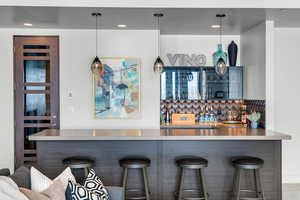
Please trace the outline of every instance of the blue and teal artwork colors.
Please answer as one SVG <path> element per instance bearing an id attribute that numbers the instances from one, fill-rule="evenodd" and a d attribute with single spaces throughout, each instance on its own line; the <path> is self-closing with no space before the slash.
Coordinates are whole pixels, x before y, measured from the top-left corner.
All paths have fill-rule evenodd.
<path id="1" fill-rule="evenodd" d="M 140 106 L 139 99 L 140 82 L 140 78 L 139 74 L 140 68 L 139 59 L 119 58 L 112 58 L 108 59 L 101 59 L 105 67 L 105 74 L 102 80 L 95 80 L 95 117 L 100 119 L 103 118 L 119 118 L 123 119 L 132 118 L 137 118 L 139 115 Z"/>

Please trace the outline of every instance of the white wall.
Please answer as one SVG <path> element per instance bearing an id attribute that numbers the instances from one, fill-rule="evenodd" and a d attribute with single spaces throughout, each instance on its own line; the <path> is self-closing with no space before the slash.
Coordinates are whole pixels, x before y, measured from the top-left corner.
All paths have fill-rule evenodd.
<path id="1" fill-rule="evenodd" d="M 5 167 L 13 168 L 14 156 L 13 107 L 13 35 L 60 35 L 60 78 L 61 128 L 159 128 L 159 77 L 152 72 L 152 65 L 156 55 L 156 31 L 101 31 L 100 42 L 100 48 L 101 56 L 119 56 L 142 57 L 141 84 L 142 116 L 140 120 L 93 120 L 92 81 L 90 71 L 90 63 L 94 54 L 94 32 L 87 30 L 51 30 L 19 29 L 0 29 L 0 86 L 0 91 L 2 95 L 0 99 L 0 111 L 6 115 L 1 115 L 0 154 L 0 168 Z M 297 123 L 299 119 L 298 115 L 300 111 L 297 103 L 300 102 L 300 97 L 298 93 L 300 85 L 299 79 L 300 69 L 297 64 L 300 47 L 300 29 L 276 29 L 274 43 L 274 81 L 269 83 L 269 90 L 274 90 L 274 94 L 270 97 L 275 101 L 270 111 L 274 112 L 274 129 L 292 135 L 293 141 L 284 142 L 283 149 L 283 182 L 300 182 L 300 160 L 296 158 L 300 144 L 299 127 Z M 171 36 L 165 35 L 161 37 L 162 45 L 162 54 L 165 60 L 165 53 L 203 53 L 207 55 L 209 65 L 211 62 L 211 54 L 215 50 L 218 40 L 218 36 L 187 36 L 179 35 Z M 240 36 L 230 36 L 224 38 L 224 44 L 228 44 L 233 39 L 239 44 Z M 259 26 L 257 30 L 253 30 L 253 34 L 259 36 L 263 28 Z M 69 91 L 73 91 L 73 99 L 69 100 L 67 96 Z M 260 39 L 250 39 L 256 41 Z"/>
<path id="2" fill-rule="evenodd" d="M 25 29 L 0 29 L 0 39 L 1 43 L 0 48 L 0 91 L 2 95 L 0 99 L 0 109 L 2 114 L 0 118 L 1 122 L 0 144 L 1 148 L 0 155 L 0 168 L 7 167 L 13 170 L 14 156 L 13 102 L 13 35 L 59 35 L 60 39 L 60 90 L 61 128 L 159 128 L 159 110 L 160 100 L 159 77 L 153 72 L 152 68 L 156 55 L 156 31 L 147 30 L 139 31 L 111 31 L 109 30 L 101 31 L 99 44 L 100 48 L 101 56 L 114 57 L 137 57 L 141 58 L 142 67 L 141 72 L 141 118 L 137 120 L 95 120 L 93 117 L 93 95 L 92 78 L 90 70 L 90 64 L 95 53 L 95 39 L 94 31 L 86 30 L 47 30 Z M 73 94 L 73 100 L 68 99 L 68 93 L 71 90 Z"/>
<path id="3" fill-rule="evenodd" d="M 265 49 L 266 43 L 266 26 L 265 22 L 262 23 L 251 28 L 241 34 L 241 48 L 243 51 L 241 57 L 241 62 L 245 66 L 244 75 L 244 97 L 247 99 L 259 99 L 264 100 L 266 92 L 266 47 Z"/>
<path id="4" fill-rule="evenodd" d="M 155 31 L 102 31 L 100 35 L 100 42 L 99 44 L 101 57 L 138 57 L 142 59 L 141 80 L 141 118 L 137 120 L 98 120 L 94 119 L 93 110 L 94 106 L 93 97 L 92 77 L 90 70 L 90 63 L 93 58 L 94 52 L 94 31 L 64 31 L 60 33 L 60 67 L 61 119 L 61 128 L 99 128 L 103 129 L 110 128 L 159 128 L 159 116 L 160 95 L 159 91 L 160 85 L 159 76 L 153 72 L 153 63 L 155 59 L 156 51 L 156 36 Z M 71 101 L 66 97 L 69 91 L 73 91 L 73 98 Z"/>
<path id="5" fill-rule="evenodd" d="M 292 140 L 283 142 L 283 182 L 289 182 L 300 183 L 300 161 L 299 157 L 300 149 L 300 128 L 299 124 L 300 120 L 299 114 L 300 110 L 299 104 L 300 100 L 300 77 L 299 79 L 300 71 L 299 63 L 300 41 L 300 28 L 294 29 L 276 28 L 274 32 L 274 71 L 273 69 L 274 77 L 274 107 L 273 105 L 274 113 L 274 130 L 289 134 L 292 136 Z"/>
<path id="6" fill-rule="evenodd" d="M 0 110 L 6 115 L 1 115 L 2 131 L 0 135 L 0 145 L 2 149 L 0 152 L 0 168 L 5 167 L 13 168 L 14 143 L 13 114 L 13 35 L 58 35 L 60 38 L 60 106 L 61 128 L 76 128 L 74 129 L 87 128 L 115 129 L 122 128 L 159 128 L 160 93 L 159 82 L 159 77 L 153 71 L 153 63 L 157 54 L 156 50 L 157 32 L 152 30 L 105 30 L 100 32 L 99 50 L 100 56 L 107 57 L 140 57 L 142 62 L 141 77 L 141 118 L 137 120 L 95 120 L 93 114 L 93 106 L 94 108 L 93 95 L 92 78 L 90 70 L 90 64 L 93 58 L 95 51 L 95 36 L 93 30 L 57 30 L 35 29 L 30 28 L 28 29 L 0 29 L 0 53 L 1 57 L 0 62 L 0 93 L 4 94 L 0 100 Z M 217 36 L 179 36 L 162 36 L 162 52 L 169 52 L 174 53 L 178 52 L 193 53 L 198 52 L 207 54 L 209 62 L 211 62 L 211 53 L 215 51 L 218 40 Z M 232 36 L 224 39 L 224 44 L 228 43 L 233 39 L 239 44 L 239 36 Z M 69 99 L 68 94 L 71 90 L 73 98 Z"/>
<path id="7" fill-rule="evenodd" d="M 14 101 L 13 94 L 13 51 L 12 47 L 13 43 L 12 38 L 7 37 L 7 32 L 0 31 L 0 39 L 1 43 L 0 48 L 0 91 L 1 95 L 0 100 L 0 110 L 2 114 L 0 116 L 1 127 L 0 138 L 0 168 L 7 167 L 13 170 L 14 156 L 14 128 L 13 123 L 14 119 L 13 106 L 14 108 L 13 101 Z"/>
<path id="8" fill-rule="evenodd" d="M 275 108 L 274 101 L 274 94 L 275 86 L 274 88 L 275 83 L 274 76 L 274 48 L 274 21 L 270 20 L 267 20 L 266 23 L 266 109 L 266 128 L 270 130 L 274 130 L 274 118 L 275 116 L 274 112 Z"/>
<path id="9" fill-rule="evenodd" d="M 166 56 L 167 53 L 176 54 L 176 53 L 193 54 L 204 54 L 207 59 L 206 66 L 212 66 L 212 55 L 217 49 L 217 45 L 219 42 L 219 35 L 161 35 L 161 55 L 166 65 L 170 64 Z M 233 39 L 239 48 L 240 45 L 240 35 L 227 35 L 223 37 L 223 50 L 227 52 L 227 48 L 229 44 Z M 237 61 L 237 65 L 241 64 L 240 63 L 240 54 L 241 50 L 239 49 Z"/>

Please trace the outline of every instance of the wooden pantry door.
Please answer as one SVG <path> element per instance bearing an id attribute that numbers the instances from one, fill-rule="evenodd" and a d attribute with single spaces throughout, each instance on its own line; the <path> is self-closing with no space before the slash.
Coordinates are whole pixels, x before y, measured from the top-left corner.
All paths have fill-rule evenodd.
<path id="1" fill-rule="evenodd" d="M 15 113 L 14 117 L 15 121 L 15 168 L 27 163 L 31 163 L 36 161 L 36 143 L 28 140 L 29 136 L 45 129 L 53 128 L 55 129 L 59 128 L 59 44 L 59 40 L 58 36 L 14 36 L 14 105 Z"/>

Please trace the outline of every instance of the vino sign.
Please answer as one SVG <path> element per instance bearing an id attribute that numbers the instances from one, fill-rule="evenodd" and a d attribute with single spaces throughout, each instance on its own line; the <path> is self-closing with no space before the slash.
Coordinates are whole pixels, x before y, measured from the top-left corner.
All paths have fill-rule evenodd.
<path id="1" fill-rule="evenodd" d="M 171 66 L 205 66 L 206 64 L 206 56 L 203 54 L 190 54 L 192 55 L 186 54 L 174 54 L 168 53 L 167 56 L 169 62 Z"/>

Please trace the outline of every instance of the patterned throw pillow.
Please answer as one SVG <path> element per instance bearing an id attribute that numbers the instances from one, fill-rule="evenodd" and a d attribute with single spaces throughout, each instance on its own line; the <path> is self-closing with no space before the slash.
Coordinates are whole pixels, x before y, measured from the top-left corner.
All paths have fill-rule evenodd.
<path id="1" fill-rule="evenodd" d="M 70 182 L 69 180 L 68 185 L 66 192 L 66 200 L 101 200 L 100 196 L 92 192 L 83 186 L 82 186 L 71 181 Z"/>
<path id="2" fill-rule="evenodd" d="M 86 178 L 84 182 L 84 187 L 85 187 L 89 190 L 99 195 L 101 200 L 110 200 L 109 195 L 106 189 L 105 189 L 104 185 L 93 169 L 90 169 L 89 173 Z"/>

